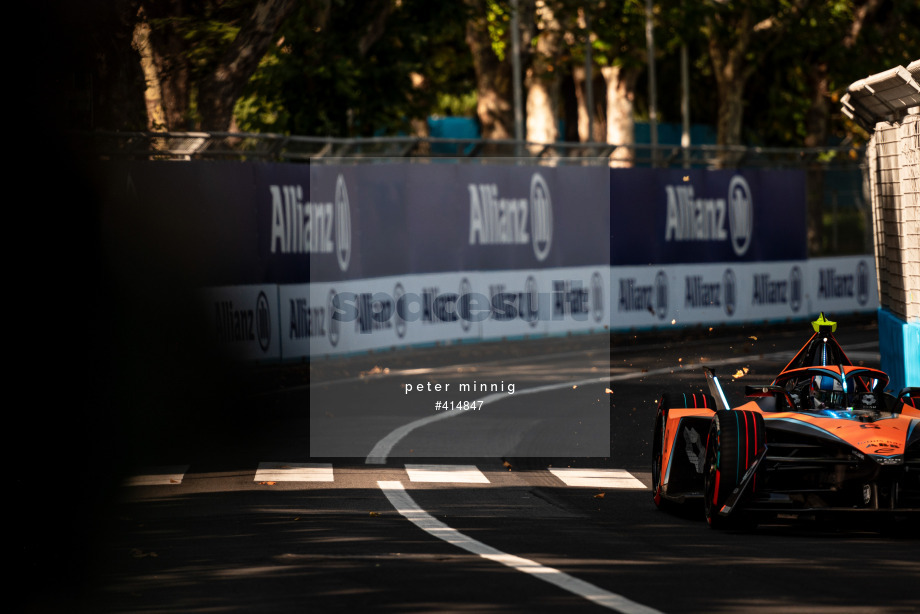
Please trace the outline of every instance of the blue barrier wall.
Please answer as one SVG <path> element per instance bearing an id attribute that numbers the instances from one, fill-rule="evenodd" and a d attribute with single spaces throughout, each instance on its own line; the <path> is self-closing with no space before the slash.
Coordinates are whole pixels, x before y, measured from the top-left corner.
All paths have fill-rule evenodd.
<path id="1" fill-rule="evenodd" d="M 896 393 L 907 386 L 920 387 L 920 323 L 909 323 L 902 320 L 884 308 L 879 308 L 878 313 L 880 346 L 881 352 L 881 367 L 890 377 L 890 389 Z"/>

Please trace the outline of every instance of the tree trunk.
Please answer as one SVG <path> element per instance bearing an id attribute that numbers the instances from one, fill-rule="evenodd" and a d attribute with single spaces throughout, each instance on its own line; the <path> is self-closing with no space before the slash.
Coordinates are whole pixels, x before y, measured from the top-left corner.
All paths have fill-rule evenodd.
<path id="1" fill-rule="evenodd" d="M 149 23 L 154 20 L 158 20 L 158 26 L 149 28 L 149 60 L 153 65 L 158 83 L 152 83 L 152 79 L 148 76 L 148 95 L 154 94 L 157 84 L 159 89 L 159 101 L 165 120 L 165 129 L 175 131 L 189 130 L 190 70 L 187 58 L 189 44 L 175 28 L 169 18 L 180 19 L 186 16 L 184 0 L 170 0 L 166 2 L 145 2 L 139 13 L 139 21 Z M 148 118 L 149 125 L 159 125 L 160 117 Z M 157 105 L 156 101 L 147 99 L 148 109 Z"/>
<path id="2" fill-rule="evenodd" d="M 216 68 L 201 81 L 198 100 L 202 130 L 229 131 L 233 122 L 233 110 L 237 100 L 271 44 L 281 23 L 296 6 L 296 0 L 261 0 L 255 7 L 251 15 L 221 59 Z"/>
<path id="3" fill-rule="evenodd" d="M 717 29 L 711 19 L 707 27 L 709 35 L 709 50 L 719 98 L 717 124 L 717 144 L 722 147 L 729 148 L 741 145 L 744 104 L 744 92 L 747 79 L 754 69 L 746 63 L 753 33 L 753 16 L 751 8 L 746 6 L 741 9 L 741 14 L 731 25 L 732 34 L 730 38 L 726 39 L 716 35 Z M 740 160 L 740 154 L 726 151 L 720 158 L 718 164 L 722 167 L 735 166 Z"/>
<path id="4" fill-rule="evenodd" d="M 478 96 L 477 115 L 480 125 L 480 134 L 483 139 L 514 139 L 514 117 L 512 105 L 512 68 L 510 62 L 500 60 L 493 49 L 486 20 L 486 8 L 484 0 L 466 0 L 471 9 L 471 17 L 466 26 L 466 40 L 472 54 Z"/>
<path id="5" fill-rule="evenodd" d="M 806 134 L 804 142 L 806 147 L 819 147 L 825 144 L 827 139 L 830 114 L 830 101 L 828 68 L 826 63 L 807 63 L 810 68 L 806 75 L 806 81 L 810 98 L 809 108 L 805 117 L 805 124 Z"/>
<path id="6" fill-rule="evenodd" d="M 717 124 L 717 145 L 730 147 L 741 145 L 741 138 L 743 122 L 744 104 L 744 91 L 745 83 L 741 79 L 718 79 L 718 92 L 719 96 Z"/>
<path id="7" fill-rule="evenodd" d="M 168 125 L 162 95 L 162 88 L 154 57 L 154 53 L 150 39 L 150 26 L 145 22 L 138 22 L 135 28 L 133 40 L 133 46 L 140 56 L 140 65 L 144 76 L 145 86 L 144 93 L 147 121 L 147 130 L 152 132 L 166 130 Z"/>
<path id="8" fill-rule="evenodd" d="M 587 105 L 587 93 L 586 68 L 584 64 L 580 63 L 572 67 L 573 78 L 577 105 L 577 128 L 578 140 L 582 142 L 605 142 L 607 131 L 606 125 L 607 121 L 603 109 L 603 98 L 598 96 L 597 92 L 601 91 L 597 86 L 597 80 L 593 79 L 594 93 L 594 108 L 589 109 Z M 589 135 L 589 125 L 592 129 Z"/>
<path id="9" fill-rule="evenodd" d="M 606 82 L 607 102 L 607 143 L 618 146 L 611 156 L 611 167 L 631 167 L 635 159 L 635 135 L 634 112 L 635 87 L 640 70 L 633 68 L 626 68 L 622 66 L 606 66 L 601 68 L 601 72 Z"/>
<path id="10" fill-rule="evenodd" d="M 562 42 L 562 30 L 552 3 L 546 0 L 536 0 L 536 13 L 538 20 L 538 36 L 532 65 L 525 79 L 527 91 L 526 114 L 526 139 L 532 143 L 553 144 L 558 138 L 558 125 L 557 121 L 561 79 L 557 68 Z"/>

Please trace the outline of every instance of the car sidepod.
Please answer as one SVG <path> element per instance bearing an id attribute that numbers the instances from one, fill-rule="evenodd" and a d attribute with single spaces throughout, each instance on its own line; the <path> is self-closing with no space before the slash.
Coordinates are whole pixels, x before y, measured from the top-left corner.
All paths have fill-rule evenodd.
<path id="1" fill-rule="evenodd" d="M 707 432 L 716 407 L 714 397 L 703 393 L 666 393 L 661 396 L 656 413 L 653 440 L 653 500 L 659 508 L 683 503 L 689 499 L 700 499 L 703 494 L 703 473 Z"/>

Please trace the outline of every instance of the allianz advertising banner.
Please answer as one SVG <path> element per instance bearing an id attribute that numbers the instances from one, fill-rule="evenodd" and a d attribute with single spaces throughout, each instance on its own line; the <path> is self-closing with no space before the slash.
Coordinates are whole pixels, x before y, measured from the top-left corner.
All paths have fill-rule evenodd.
<path id="1" fill-rule="evenodd" d="M 506 164 L 398 163 L 342 165 L 187 162 L 113 163 L 100 166 L 109 232 L 127 272 L 147 271 L 205 290 L 204 308 L 216 343 L 234 357 L 290 359 L 432 343 L 512 337 L 807 317 L 819 310 L 834 312 L 872 311 L 878 306 L 872 257 L 807 259 L 805 181 L 802 171 L 752 170 L 609 169 L 605 167 L 555 167 L 510 161 Z"/>
<path id="2" fill-rule="evenodd" d="M 877 307 L 876 275 L 871 255 L 832 258 L 767 262 L 612 267 L 610 303 L 612 329 L 647 328 L 663 328 L 674 326 L 726 324 L 810 317 L 822 311 L 832 314 L 874 311 Z"/>
<path id="3" fill-rule="evenodd" d="M 286 358 L 359 352 L 380 348 L 464 340 L 607 330 L 609 196 L 606 168 L 559 168 L 517 165 L 377 164 L 362 166 L 319 166 L 292 168 L 259 168 L 256 185 L 260 251 L 264 256 L 270 276 L 280 284 L 282 356 Z"/>
<path id="4" fill-rule="evenodd" d="M 605 168 L 558 168 L 510 165 L 402 164 L 351 165 L 269 166 L 257 168 L 255 192 L 259 234 L 259 252 L 264 255 L 269 278 L 277 283 L 312 282 L 377 278 L 397 275 L 469 271 L 539 269 L 607 263 L 608 256 L 609 199 Z"/>
<path id="5" fill-rule="evenodd" d="M 804 172 L 793 170 L 752 170 L 610 169 L 611 219 L 610 262 L 612 266 L 657 264 L 759 262 L 789 260 L 804 260 L 807 256 L 806 233 L 806 197 Z"/>
<path id="6" fill-rule="evenodd" d="M 381 348 L 505 338 L 606 332 L 609 320 L 608 288 L 609 270 L 604 264 L 593 267 L 573 267 L 528 271 L 495 271 L 407 275 L 361 280 L 280 286 L 280 315 L 282 351 L 285 358 L 360 352 Z"/>

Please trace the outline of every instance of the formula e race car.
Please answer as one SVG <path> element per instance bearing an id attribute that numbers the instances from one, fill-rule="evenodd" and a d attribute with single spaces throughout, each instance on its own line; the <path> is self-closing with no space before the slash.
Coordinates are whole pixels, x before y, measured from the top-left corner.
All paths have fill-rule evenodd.
<path id="1" fill-rule="evenodd" d="M 710 394 L 666 393 L 660 397 L 653 435 L 653 495 L 656 505 L 662 508 L 702 499 L 706 520 L 713 528 L 750 527 L 767 518 L 790 514 L 796 516 L 844 512 L 874 513 L 883 518 L 920 517 L 920 388 L 905 388 L 895 396 L 885 390 L 890 378 L 882 371 L 852 364 L 833 336 L 837 326 L 822 314 L 812 325 L 815 333 L 769 385 L 745 387 L 746 403 L 731 408 L 713 369 L 705 369 Z"/>

